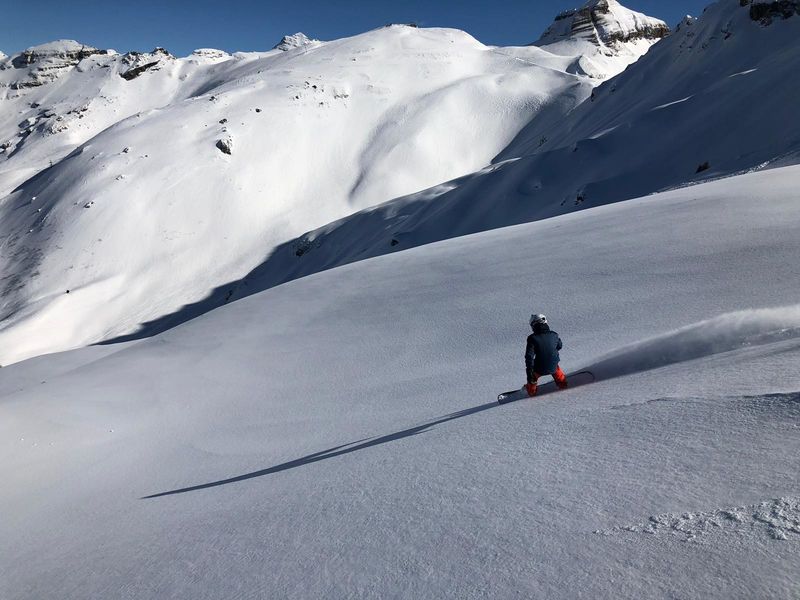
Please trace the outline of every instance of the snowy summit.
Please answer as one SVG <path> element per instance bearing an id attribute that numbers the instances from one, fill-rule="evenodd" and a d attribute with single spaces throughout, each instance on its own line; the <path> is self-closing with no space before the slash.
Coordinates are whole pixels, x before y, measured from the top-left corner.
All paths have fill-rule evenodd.
<path id="1" fill-rule="evenodd" d="M 585 41 L 599 47 L 603 46 L 613 48 L 632 41 L 643 40 L 652 44 L 669 34 L 670 30 L 665 22 L 628 9 L 615 0 L 590 0 L 580 8 L 568 10 L 558 15 L 553 23 L 535 44 L 539 46 L 547 46 L 561 42 L 574 40 Z"/>
<path id="2" fill-rule="evenodd" d="M 319 40 L 309 39 L 302 31 L 294 34 L 284 36 L 280 42 L 272 48 L 284 51 L 288 51 L 297 48 L 317 43 L 319 43 Z"/>
<path id="3" fill-rule="evenodd" d="M 662 21 L 628 9 L 615 0 L 590 0 L 580 8 L 568 10 L 558 15 L 554 22 L 534 44 L 556 54 L 579 56 L 575 66 L 576 71 L 595 77 L 604 78 L 608 69 L 608 64 L 623 61 L 627 64 L 639 58 L 654 44 L 670 34 L 670 28 Z"/>

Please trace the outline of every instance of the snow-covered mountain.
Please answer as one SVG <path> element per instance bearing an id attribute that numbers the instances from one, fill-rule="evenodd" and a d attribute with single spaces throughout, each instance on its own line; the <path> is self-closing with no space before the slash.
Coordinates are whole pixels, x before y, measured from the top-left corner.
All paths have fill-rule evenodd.
<path id="1" fill-rule="evenodd" d="M 589 0 L 582 7 L 566 11 L 558 15 L 554 22 L 534 44 L 556 54 L 576 57 L 569 71 L 600 78 L 608 77 L 609 65 L 624 61 L 628 63 L 634 62 L 652 45 L 668 35 L 671 30 L 665 22 L 628 9 L 615 0 Z"/>
<path id="2" fill-rule="evenodd" d="M 202 309 L 325 269 L 461 235 L 545 218 L 738 173 L 800 162 L 800 116 L 791 100 L 799 92 L 797 80 L 786 75 L 800 70 L 800 19 L 773 18 L 768 24 L 737 2 L 718 2 L 707 9 L 699 20 L 687 19 L 673 33 L 622 74 L 594 90 L 592 97 L 559 121 L 536 119 L 488 166 L 475 173 L 360 212 L 307 233 L 278 247 L 266 260 L 243 279 L 220 287 Z M 160 329 L 187 316 L 178 313 L 157 325 Z"/>
<path id="3" fill-rule="evenodd" d="M 184 98 L 192 87 L 199 72 L 207 73 L 218 61 L 232 58 L 221 51 L 199 50 L 186 59 L 175 59 L 166 50 L 158 48 L 149 53 L 132 52 L 121 55 L 113 50 L 98 50 L 71 40 L 63 40 L 30 48 L 0 62 L 0 195 L 4 196 L 31 176 L 60 161 L 81 144 L 112 125 L 134 114 L 154 109 Z"/>
<path id="4" fill-rule="evenodd" d="M 298 35 L 268 53 L 226 53 L 205 49 L 177 59 L 161 48 L 145 54 L 101 51 L 68 40 L 33 48 L 5 60 L 0 71 L 0 194 L 0 230 L 2 265 L 0 363 L 119 336 L 205 297 L 215 288 L 252 271 L 276 246 L 355 211 L 471 173 L 485 166 L 532 121 L 556 123 L 590 95 L 598 80 L 570 72 L 576 56 L 554 54 L 538 47 L 500 48 L 485 46 L 464 32 L 394 25 L 335 42 L 317 42 Z M 629 60 L 609 61 L 604 77 L 621 71 Z"/>
<path id="5" fill-rule="evenodd" d="M 282 39 L 274 48 L 275 49 L 286 51 L 296 49 L 296 48 L 308 46 L 320 43 L 319 40 L 313 40 L 301 32 L 299 32 L 294 34 L 285 36 Z"/>
<path id="6" fill-rule="evenodd" d="M 591 0 L 580 8 L 566 11 L 557 16 L 553 25 L 547 29 L 535 44 L 539 46 L 552 46 L 556 44 L 579 44 L 588 43 L 600 48 L 606 48 L 612 52 L 630 41 L 643 40 L 652 44 L 667 36 L 671 30 L 665 22 L 628 9 L 615 0 Z"/>

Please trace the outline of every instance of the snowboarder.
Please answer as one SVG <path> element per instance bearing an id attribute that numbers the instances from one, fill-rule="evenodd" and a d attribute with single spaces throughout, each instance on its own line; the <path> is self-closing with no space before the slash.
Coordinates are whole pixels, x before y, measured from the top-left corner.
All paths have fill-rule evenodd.
<path id="1" fill-rule="evenodd" d="M 533 397 L 537 391 L 537 382 L 540 376 L 551 375 L 560 389 L 564 389 L 568 387 L 567 379 L 559 364 L 560 359 L 558 351 L 562 349 L 562 341 L 556 332 L 550 330 L 546 316 L 542 314 L 533 314 L 529 322 L 533 332 L 527 339 L 527 344 L 525 357 L 527 381 L 525 388 L 529 396 Z"/>

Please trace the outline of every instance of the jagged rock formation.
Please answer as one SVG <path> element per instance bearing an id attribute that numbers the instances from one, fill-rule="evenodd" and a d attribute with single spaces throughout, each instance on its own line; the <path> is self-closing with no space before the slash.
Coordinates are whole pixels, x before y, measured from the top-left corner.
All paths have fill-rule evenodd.
<path id="1" fill-rule="evenodd" d="M 280 42 L 272 48 L 283 51 L 287 51 L 318 42 L 319 40 L 308 38 L 303 32 L 298 32 L 292 35 L 285 35 Z"/>
<path id="2" fill-rule="evenodd" d="M 658 41 L 670 33 L 669 27 L 662 21 L 630 10 L 621 5 L 615 0 L 591 0 L 579 8 L 566 11 L 557 16 L 552 25 L 534 45 L 543 46 L 570 39 L 585 40 L 599 47 L 612 47 L 619 44 L 639 40 Z"/>
<path id="3" fill-rule="evenodd" d="M 143 54 L 136 52 L 129 52 L 123 58 L 123 62 L 132 66 L 128 70 L 121 72 L 120 76 L 124 79 L 129 81 L 136 78 L 145 72 L 158 66 L 163 59 L 175 59 L 165 48 L 158 47 L 148 54 Z"/>
<path id="4" fill-rule="evenodd" d="M 19 68 L 35 63 L 46 61 L 62 61 L 66 63 L 76 64 L 84 58 L 97 54 L 107 54 L 108 50 L 102 50 L 81 44 L 73 40 L 59 40 L 54 42 L 26 49 L 14 58 L 13 63 L 14 67 Z"/>

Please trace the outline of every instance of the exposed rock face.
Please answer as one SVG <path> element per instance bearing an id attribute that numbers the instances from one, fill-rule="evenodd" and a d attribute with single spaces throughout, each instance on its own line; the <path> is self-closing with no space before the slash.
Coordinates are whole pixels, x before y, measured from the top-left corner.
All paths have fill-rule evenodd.
<path id="1" fill-rule="evenodd" d="M 202 48 L 192 51 L 192 57 L 203 59 L 215 60 L 222 59 L 226 59 L 230 58 L 230 54 L 224 51 L 216 49 L 210 48 Z"/>
<path id="2" fill-rule="evenodd" d="M 771 23 L 775 19 L 787 19 L 794 15 L 800 15 L 800 0 L 759 1 L 750 1 L 750 15 L 751 19 L 761 22 L 766 25 Z"/>
<path id="3" fill-rule="evenodd" d="M 159 61 L 152 61 L 130 69 L 124 72 L 120 73 L 120 75 L 123 79 L 130 80 L 134 79 L 146 71 L 157 65 Z"/>
<path id="4" fill-rule="evenodd" d="M 144 54 L 136 52 L 130 52 L 124 55 L 123 60 L 125 64 L 132 67 L 120 73 L 121 77 L 129 81 L 138 77 L 145 72 L 158 67 L 163 59 L 174 60 L 174 58 L 168 51 L 160 47 L 156 47 L 152 52 Z"/>
<path id="5" fill-rule="evenodd" d="M 225 137 L 220 139 L 215 144 L 218 149 L 225 154 L 232 155 L 233 139 L 229 136 Z"/>
<path id="6" fill-rule="evenodd" d="M 68 66 L 73 66 L 83 59 L 96 54 L 108 54 L 108 50 L 102 50 L 81 44 L 73 40 L 60 40 L 55 42 L 29 48 L 19 54 L 12 59 L 12 63 L 15 68 L 21 68 L 35 63 L 48 62 L 55 64 L 60 63 L 68 63 Z"/>
<path id="7" fill-rule="evenodd" d="M 11 89 L 21 89 L 40 86 L 55 80 L 68 70 L 76 66 L 82 60 L 91 56 L 109 54 L 109 50 L 103 50 L 84 45 L 72 40 L 61 40 L 51 43 L 32 47 L 12 57 L 11 64 L 14 68 L 27 70 L 24 77 L 10 84 Z"/>
<path id="8" fill-rule="evenodd" d="M 588 41 L 597 46 L 611 46 L 637 40 L 657 41 L 670 33 L 670 29 L 663 21 L 629 10 L 614 0 L 591 0 L 579 8 L 566 11 L 557 16 L 554 22 L 534 45 L 543 46 L 571 39 Z"/>
<path id="9" fill-rule="evenodd" d="M 280 42 L 272 49 L 279 49 L 277 50 L 287 51 L 314 43 L 319 42 L 318 40 L 308 38 L 304 33 L 299 32 L 292 35 L 284 36 Z"/>

